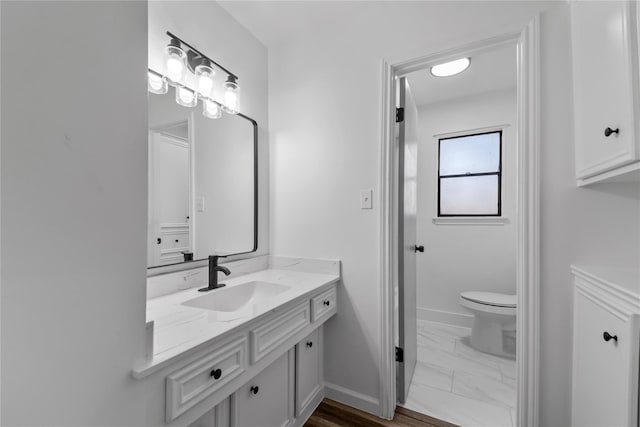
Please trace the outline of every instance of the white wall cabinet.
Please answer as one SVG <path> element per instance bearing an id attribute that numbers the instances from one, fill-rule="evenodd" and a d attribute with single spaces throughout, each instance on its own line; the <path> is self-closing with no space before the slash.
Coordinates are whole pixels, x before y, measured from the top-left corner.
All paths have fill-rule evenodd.
<path id="1" fill-rule="evenodd" d="M 579 427 L 624 426 L 638 426 L 638 373 L 640 337 L 639 323 L 640 303 L 640 296 L 629 291 L 625 288 L 579 268 L 573 267 L 575 287 L 574 302 L 572 426 Z"/>
<path id="2" fill-rule="evenodd" d="M 600 1 L 590 2 L 576 1 L 571 4 L 572 41 L 573 53 L 575 150 L 576 176 L 579 185 L 585 185 L 605 180 L 634 180 L 640 178 L 640 142 L 637 123 L 639 106 L 637 6 L 633 1 Z"/>

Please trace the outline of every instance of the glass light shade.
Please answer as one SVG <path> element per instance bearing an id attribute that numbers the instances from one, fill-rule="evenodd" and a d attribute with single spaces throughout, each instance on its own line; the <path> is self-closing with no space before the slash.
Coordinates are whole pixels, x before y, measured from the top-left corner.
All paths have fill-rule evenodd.
<path id="1" fill-rule="evenodd" d="M 165 74 L 169 81 L 169 83 L 175 86 L 179 86 L 183 85 L 187 67 L 186 64 L 186 53 L 178 46 L 171 44 L 165 48 Z"/>
<path id="2" fill-rule="evenodd" d="M 176 102 L 180 105 L 186 107 L 196 107 L 198 99 L 194 91 L 184 86 L 179 86 L 181 87 L 176 87 L 175 94 L 176 92 Z"/>
<path id="3" fill-rule="evenodd" d="M 456 60 L 432 66 L 430 71 L 433 76 L 440 77 L 447 77 L 455 75 L 460 73 L 464 71 L 469 67 L 470 63 L 470 58 L 467 57 Z"/>
<path id="4" fill-rule="evenodd" d="M 155 94 L 166 94 L 168 90 L 168 86 L 166 78 L 163 76 L 149 70 L 148 75 L 148 91 Z"/>
<path id="5" fill-rule="evenodd" d="M 199 94 L 204 98 L 210 98 L 212 94 L 214 83 L 213 79 L 215 75 L 215 71 L 209 66 L 204 64 L 201 64 L 196 67 L 194 71 L 196 79 L 196 89 Z"/>
<path id="6" fill-rule="evenodd" d="M 213 119 L 217 119 L 222 117 L 222 111 L 219 105 L 215 102 L 209 99 L 205 99 L 203 102 L 203 116 Z"/>
<path id="7" fill-rule="evenodd" d="M 224 83 L 224 111 L 230 114 L 238 114 L 239 110 L 240 102 L 240 88 L 236 81 L 231 77 Z"/>

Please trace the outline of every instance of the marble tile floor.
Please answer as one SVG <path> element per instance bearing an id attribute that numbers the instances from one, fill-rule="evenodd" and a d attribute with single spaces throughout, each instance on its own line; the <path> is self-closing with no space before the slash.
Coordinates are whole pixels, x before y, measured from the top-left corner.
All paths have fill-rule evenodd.
<path id="1" fill-rule="evenodd" d="M 418 320 L 418 360 L 407 400 L 403 406 L 408 409 L 415 411 L 465 427 L 514 427 L 516 400 L 515 375 L 516 369 L 515 360 L 495 356 L 477 351 L 469 346 L 470 329 L 433 322 Z"/>

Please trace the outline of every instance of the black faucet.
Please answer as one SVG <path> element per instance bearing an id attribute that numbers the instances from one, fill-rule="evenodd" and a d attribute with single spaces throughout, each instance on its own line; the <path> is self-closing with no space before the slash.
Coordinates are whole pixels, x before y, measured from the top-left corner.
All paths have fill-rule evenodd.
<path id="1" fill-rule="evenodd" d="M 201 292 L 205 292 L 226 286 L 225 284 L 219 284 L 217 275 L 218 271 L 224 272 L 223 273 L 228 276 L 231 273 L 229 269 L 223 266 L 218 266 L 218 259 L 224 256 L 216 255 L 210 255 L 209 258 L 209 286 L 204 288 L 198 289 Z"/>

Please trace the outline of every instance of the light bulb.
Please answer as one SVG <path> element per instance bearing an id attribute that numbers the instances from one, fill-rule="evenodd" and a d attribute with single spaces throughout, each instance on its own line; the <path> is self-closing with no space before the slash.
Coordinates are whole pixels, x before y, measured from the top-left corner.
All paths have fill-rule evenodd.
<path id="1" fill-rule="evenodd" d="M 165 74 L 171 85 L 180 86 L 184 84 L 184 79 L 186 71 L 186 55 L 180 46 L 180 42 L 176 39 L 172 39 L 169 45 L 165 49 Z"/>
<path id="2" fill-rule="evenodd" d="M 432 75 L 438 77 L 447 77 L 455 75 L 460 73 L 464 71 L 469 67 L 470 63 L 470 58 L 467 57 L 456 60 L 432 66 L 430 70 Z"/>
<path id="3" fill-rule="evenodd" d="M 180 105 L 187 107 L 195 107 L 197 104 L 197 99 L 196 95 L 194 91 L 186 87 L 180 86 L 182 87 L 176 87 L 176 102 Z"/>
<path id="4" fill-rule="evenodd" d="M 219 119 L 222 115 L 222 111 L 219 105 L 215 102 L 209 99 L 205 99 L 203 102 L 203 115 L 208 118 L 215 119 Z"/>
<path id="5" fill-rule="evenodd" d="M 166 94 L 168 90 L 167 80 L 161 75 L 153 71 L 149 70 L 148 73 L 148 88 L 149 92 L 156 94 Z"/>
<path id="6" fill-rule="evenodd" d="M 210 67 L 210 63 L 207 59 L 203 58 L 202 63 L 195 68 L 194 73 L 196 77 L 196 88 L 199 94 L 204 98 L 210 98 L 212 95 L 212 90 L 214 85 L 214 81 L 215 71 Z"/>
<path id="7" fill-rule="evenodd" d="M 182 74 L 183 66 L 182 62 L 179 59 L 172 56 L 168 60 L 167 64 L 168 68 L 168 74 L 174 77 L 178 77 Z"/>
<path id="8" fill-rule="evenodd" d="M 230 114 L 238 114 L 239 110 L 239 104 L 240 100 L 239 95 L 240 88 L 236 81 L 236 78 L 230 75 L 224 85 L 224 111 Z"/>

